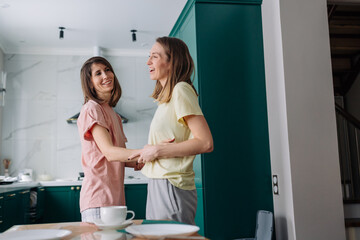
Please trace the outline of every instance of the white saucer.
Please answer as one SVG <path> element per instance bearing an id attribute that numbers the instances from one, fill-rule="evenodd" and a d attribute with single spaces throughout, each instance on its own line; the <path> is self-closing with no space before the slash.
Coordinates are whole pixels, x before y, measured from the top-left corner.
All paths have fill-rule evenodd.
<path id="1" fill-rule="evenodd" d="M 25 230 L 9 232 L 4 233 L 0 234 L 0 239 L 3 240 L 21 240 L 56 240 L 61 239 L 71 234 L 72 232 L 68 230 L 48 229 L 39 229 L 35 230 Z"/>
<path id="2" fill-rule="evenodd" d="M 103 223 L 100 219 L 95 219 L 97 220 L 93 223 L 99 228 L 105 230 L 105 229 L 108 230 L 113 229 L 120 230 L 125 228 L 133 224 L 133 221 L 131 220 L 127 220 L 119 224 L 107 224 Z"/>
<path id="3" fill-rule="evenodd" d="M 153 239 L 157 239 L 165 237 L 186 236 L 192 235 L 193 234 L 199 231 L 199 227 L 198 226 L 183 224 L 143 224 L 139 225 L 136 225 L 130 226 L 125 229 L 125 231 L 137 237 Z"/>

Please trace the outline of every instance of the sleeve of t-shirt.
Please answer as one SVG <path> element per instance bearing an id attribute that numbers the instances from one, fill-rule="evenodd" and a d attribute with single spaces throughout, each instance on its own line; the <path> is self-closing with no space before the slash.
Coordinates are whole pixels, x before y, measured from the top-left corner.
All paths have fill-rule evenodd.
<path id="1" fill-rule="evenodd" d="M 82 123 L 80 124 L 84 127 L 82 127 L 82 131 L 84 139 L 89 141 L 94 139 L 92 135 L 91 130 L 95 124 L 97 124 L 105 128 L 109 131 L 109 127 L 105 120 L 101 107 L 99 104 L 90 104 L 85 108 L 84 108 L 80 115 L 82 115 L 80 119 L 81 119 Z"/>
<path id="2" fill-rule="evenodd" d="M 194 115 L 203 115 L 203 114 L 199 105 L 198 98 L 195 92 L 192 87 L 192 86 L 187 83 L 183 82 L 181 82 L 176 84 L 173 91 L 172 96 L 174 103 L 175 112 L 177 117 L 178 122 L 186 126 L 186 121 L 185 123 L 184 118 L 185 116 Z"/>

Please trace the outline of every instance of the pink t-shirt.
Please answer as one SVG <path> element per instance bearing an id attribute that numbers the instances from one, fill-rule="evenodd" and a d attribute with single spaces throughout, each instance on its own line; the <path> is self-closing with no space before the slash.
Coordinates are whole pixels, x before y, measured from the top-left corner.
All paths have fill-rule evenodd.
<path id="1" fill-rule="evenodd" d="M 77 123 L 82 147 L 82 165 L 85 177 L 82 183 L 82 187 L 80 195 L 80 212 L 90 208 L 115 205 L 125 205 L 124 184 L 124 170 L 125 164 L 119 161 L 108 161 L 97 146 L 90 131 L 95 123 L 107 129 L 111 137 L 114 146 L 125 147 L 126 137 L 123 131 L 121 119 L 119 115 L 107 104 L 100 105 L 94 101 L 90 100 L 82 107 Z"/>

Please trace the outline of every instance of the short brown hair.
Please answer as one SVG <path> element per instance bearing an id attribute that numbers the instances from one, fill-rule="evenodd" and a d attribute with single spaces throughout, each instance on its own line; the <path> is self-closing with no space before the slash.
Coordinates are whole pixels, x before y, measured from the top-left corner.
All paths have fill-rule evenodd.
<path id="1" fill-rule="evenodd" d="M 172 96 L 172 92 L 175 86 L 179 82 L 185 82 L 191 85 L 196 93 L 197 93 L 192 83 L 191 78 L 194 72 L 194 63 L 187 46 L 183 41 L 177 38 L 171 37 L 161 37 L 156 39 L 156 42 L 160 44 L 164 48 L 167 60 L 170 64 L 170 68 L 168 78 L 163 88 L 161 84 L 158 79 L 154 90 L 151 96 L 159 102 L 162 103 L 166 103 L 170 101 Z"/>
<path id="2" fill-rule="evenodd" d="M 91 68 L 93 63 L 99 63 L 104 65 L 109 68 L 114 75 L 114 85 L 109 102 L 108 101 L 109 106 L 114 107 L 115 107 L 121 96 L 122 92 L 119 82 L 111 65 L 106 59 L 102 57 L 97 56 L 89 59 L 84 63 L 81 69 L 80 73 L 82 89 L 84 96 L 84 104 L 90 100 L 92 100 L 100 104 L 105 103 L 105 100 L 99 98 L 91 81 Z"/>

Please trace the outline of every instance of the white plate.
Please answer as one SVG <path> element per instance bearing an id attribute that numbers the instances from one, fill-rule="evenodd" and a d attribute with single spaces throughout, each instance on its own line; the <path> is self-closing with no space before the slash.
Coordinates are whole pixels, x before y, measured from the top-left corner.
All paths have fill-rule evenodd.
<path id="1" fill-rule="evenodd" d="M 9 232 L 1 234 L 0 235 L 0 240 L 46 240 L 55 240 L 60 239 L 71 234 L 72 232 L 68 230 L 48 229 L 39 229 L 37 230 L 22 230 Z"/>
<path id="2" fill-rule="evenodd" d="M 144 224 L 142 225 L 134 225 L 128 227 L 124 230 L 131 234 L 138 237 L 157 238 L 167 236 L 167 237 L 174 236 L 186 236 L 191 235 L 199 231 L 199 226 L 180 224 Z"/>
<path id="3" fill-rule="evenodd" d="M 93 223 L 99 228 L 105 230 L 109 230 L 113 229 L 120 230 L 125 228 L 133 224 L 134 223 L 130 220 L 127 220 L 120 224 L 107 224 L 103 223 L 100 219 L 96 219 L 96 222 Z"/>

